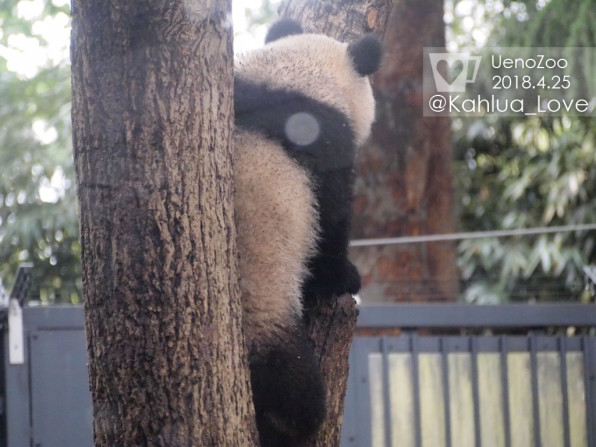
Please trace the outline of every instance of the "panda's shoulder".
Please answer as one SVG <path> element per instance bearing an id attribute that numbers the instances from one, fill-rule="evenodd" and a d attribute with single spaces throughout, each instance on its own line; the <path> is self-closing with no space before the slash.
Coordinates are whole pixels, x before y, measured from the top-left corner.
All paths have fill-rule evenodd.
<path id="1" fill-rule="evenodd" d="M 255 130 L 260 130 L 274 138 L 280 137 L 285 138 L 283 134 L 288 120 L 297 114 L 305 114 L 313 118 L 319 126 L 321 131 L 333 135 L 335 131 L 342 131 L 350 135 L 350 125 L 348 117 L 341 111 L 323 102 L 318 100 L 288 86 L 287 88 L 272 87 L 264 83 L 249 81 L 237 76 L 234 80 L 234 108 L 236 125 Z"/>
<path id="2" fill-rule="evenodd" d="M 235 81 L 234 92 L 235 121 L 237 126 L 257 132 L 281 143 L 285 150 L 302 165 L 312 171 L 320 171 L 330 169 L 335 165 L 342 165 L 348 163 L 354 152 L 354 136 L 348 118 L 340 111 L 322 102 L 312 98 L 290 88 L 286 89 L 274 88 L 237 77 Z"/>

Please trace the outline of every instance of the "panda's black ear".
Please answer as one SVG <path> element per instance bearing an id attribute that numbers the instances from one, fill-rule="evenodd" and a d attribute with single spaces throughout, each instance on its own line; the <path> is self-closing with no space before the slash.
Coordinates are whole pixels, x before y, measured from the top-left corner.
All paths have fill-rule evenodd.
<path id="1" fill-rule="evenodd" d="M 269 43 L 284 37 L 291 35 L 302 34 L 303 30 L 301 26 L 297 21 L 291 19 L 285 18 L 277 21 L 271 26 L 266 36 L 265 40 L 265 44 Z"/>
<path id="2" fill-rule="evenodd" d="M 354 64 L 356 71 L 363 76 L 372 74 L 378 70 L 381 60 L 383 51 L 381 43 L 378 38 L 371 34 L 367 34 L 350 43 L 347 50 Z"/>

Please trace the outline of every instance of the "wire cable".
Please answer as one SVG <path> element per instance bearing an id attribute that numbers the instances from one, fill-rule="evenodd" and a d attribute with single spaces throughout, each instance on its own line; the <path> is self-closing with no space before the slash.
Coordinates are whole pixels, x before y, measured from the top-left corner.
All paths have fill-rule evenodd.
<path id="1" fill-rule="evenodd" d="M 349 243 L 351 247 L 360 247 L 414 243 L 435 242 L 451 241 L 469 239 L 494 238 L 504 237 L 534 235 L 557 233 L 564 232 L 596 230 L 596 224 L 579 224 L 577 225 L 571 225 L 520 229 L 456 233 L 415 236 L 394 237 L 388 238 L 362 239 L 353 240 Z"/>

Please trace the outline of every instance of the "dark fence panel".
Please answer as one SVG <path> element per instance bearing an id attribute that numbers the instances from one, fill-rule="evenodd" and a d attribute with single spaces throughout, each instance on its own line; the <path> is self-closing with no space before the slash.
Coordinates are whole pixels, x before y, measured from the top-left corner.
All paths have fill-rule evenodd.
<path id="1" fill-rule="evenodd" d="M 24 349 L 25 359 L 23 364 L 10 364 L 8 356 L 8 338 L 4 330 L 2 343 L 4 380 L 0 385 L 0 390 L 4 403 L 4 416 L 0 430 L 0 446 L 13 447 L 89 447 L 93 446 L 92 431 L 92 410 L 87 371 L 86 346 L 83 324 L 83 312 L 81 307 L 24 307 L 23 311 Z"/>

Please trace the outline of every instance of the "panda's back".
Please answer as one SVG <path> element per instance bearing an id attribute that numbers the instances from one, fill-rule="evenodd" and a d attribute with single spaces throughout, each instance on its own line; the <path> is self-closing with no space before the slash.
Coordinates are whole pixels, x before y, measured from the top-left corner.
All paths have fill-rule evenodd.
<path id="1" fill-rule="evenodd" d="M 244 73 L 236 72 L 234 84 L 235 127 L 256 131 L 270 139 L 280 143 L 288 155 L 308 171 L 314 181 L 318 183 L 322 174 L 352 166 L 354 158 L 356 138 L 349 118 L 343 111 L 311 96 L 305 94 L 293 84 L 280 87 L 244 78 Z"/>

